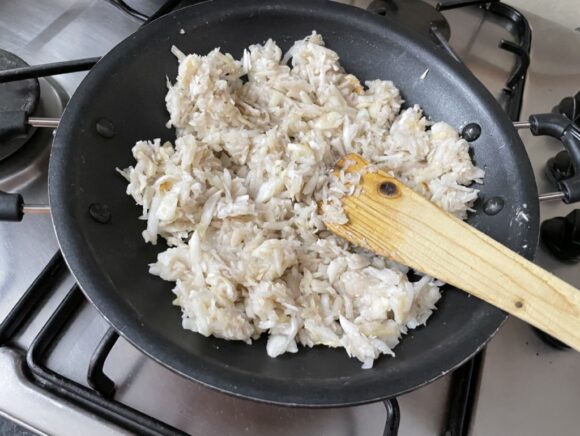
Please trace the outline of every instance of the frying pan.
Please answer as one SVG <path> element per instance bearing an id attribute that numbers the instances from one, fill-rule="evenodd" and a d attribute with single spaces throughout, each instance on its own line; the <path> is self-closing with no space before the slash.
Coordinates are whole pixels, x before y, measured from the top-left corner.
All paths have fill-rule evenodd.
<path id="1" fill-rule="evenodd" d="M 55 230 L 65 259 L 87 297 L 117 330 L 144 353 L 181 375 L 233 395 L 284 405 L 319 406 L 355 405 L 396 396 L 428 383 L 456 368 L 484 346 L 507 318 L 503 312 L 454 288 L 446 288 L 436 310 L 425 327 L 410 331 L 395 350 L 396 358 L 380 357 L 372 369 L 362 370 L 358 360 L 349 358 L 344 351 L 322 347 L 308 348 L 273 359 L 267 356 L 264 338 L 251 345 L 205 337 L 182 329 L 180 309 L 172 305 L 172 284 L 148 274 L 148 266 L 166 246 L 145 244 L 141 236 L 145 223 L 138 220 L 142 210 L 125 194 L 126 182 L 115 173 L 115 167 L 124 168 L 134 163 L 130 150 L 137 140 L 156 138 L 173 141 L 175 133 L 164 126 L 168 118 L 164 102 L 166 77 L 175 78 L 178 64 L 169 49 L 174 44 L 186 53 L 205 54 L 217 46 L 239 58 L 246 46 L 273 38 L 284 50 L 314 30 L 322 34 L 329 48 L 337 51 L 346 70 L 363 80 L 389 79 L 400 89 L 407 105 L 420 104 L 430 119 L 446 121 L 458 129 L 473 121 L 481 127 L 481 136 L 471 144 L 474 162 L 486 170 L 486 177 L 469 223 L 527 258 L 532 258 L 538 241 L 539 216 L 538 197 L 532 170 L 520 138 L 502 109 L 470 72 L 435 46 L 387 18 L 337 3 L 307 0 L 243 1 L 214 0 L 174 12 L 149 24 L 118 45 L 92 69 L 69 102 L 56 133 L 49 167 L 49 196 Z M 484 213 L 484 202 L 491 199 L 505 207 Z M 529 220 L 515 219 L 523 207 Z"/>

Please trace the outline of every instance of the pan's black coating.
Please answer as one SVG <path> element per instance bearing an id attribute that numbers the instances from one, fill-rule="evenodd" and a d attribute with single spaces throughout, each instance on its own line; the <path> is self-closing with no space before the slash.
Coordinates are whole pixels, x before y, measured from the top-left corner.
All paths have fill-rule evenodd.
<path id="1" fill-rule="evenodd" d="M 70 101 L 56 135 L 50 165 L 50 201 L 57 235 L 67 262 L 87 296 L 118 331 L 147 354 L 177 372 L 212 387 L 243 397 L 290 405 L 329 406 L 365 403 L 400 394 L 438 378 L 472 356 L 497 330 L 506 317 L 503 312 L 457 290 L 447 289 L 427 327 L 412 331 L 396 349 L 397 358 L 381 357 L 372 370 L 362 370 L 358 360 L 347 358 L 345 351 L 318 347 L 271 359 L 266 354 L 264 339 L 253 346 L 206 337 L 181 329 L 180 310 L 172 305 L 172 285 L 148 274 L 148 265 L 165 246 L 144 244 L 141 235 L 146 223 L 137 220 L 141 211 L 125 193 L 126 183 L 114 170 L 132 164 L 131 148 L 136 140 L 153 138 L 172 139 L 175 133 L 164 126 L 168 116 L 164 107 L 165 77 L 175 78 L 177 63 L 169 48 L 174 44 L 185 52 L 206 53 L 217 46 L 239 57 L 244 47 L 273 37 L 285 49 L 315 29 L 324 36 L 328 46 L 338 52 L 346 70 L 364 79 L 392 79 L 401 90 L 408 104 L 419 103 L 433 120 L 445 120 L 458 129 L 472 121 L 482 125 L 481 137 L 472 143 L 475 162 L 488 171 L 480 192 L 483 199 L 499 196 L 505 200 L 505 209 L 493 216 L 484 215 L 480 201 L 470 223 L 530 259 L 537 245 L 538 217 L 537 193 L 532 171 L 523 146 L 510 122 L 491 96 L 469 72 L 431 44 L 408 33 L 396 23 L 352 7 L 326 2 L 281 0 L 232 2 L 218 0 L 178 11 L 148 25 L 117 46 L 94 67 Z M 109 206 L 112 215 L 108 225 L 94 221 L 87 209 L 96 202 Z M 101 118 L 106 126 L 109 134 L 101 136 L 95 126 Z M 528 220 L 516 215 L 523 209 Z M 419 78 L 429 68 L 425 79 Z"/>

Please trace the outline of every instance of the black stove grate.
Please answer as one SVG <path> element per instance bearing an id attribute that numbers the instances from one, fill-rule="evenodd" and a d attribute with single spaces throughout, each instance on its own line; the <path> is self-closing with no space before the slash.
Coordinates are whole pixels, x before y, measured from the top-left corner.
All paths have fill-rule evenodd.
<path id="1" fill-rule="evenodd" d="M 86 300 L 79 287 L 75 284 L 34 339 L 27 350 L 18 350 L 26 358 L 24 362 L 24 373 L 36 386 L 106 419 L 137 434 L 148 435 L 184 435 L 185 433 L 171 426 L 115 400 L 113 382 L 103 374 L 102 367 L 118 336 L 116 332 L 109 330 L 93 354 L 87 373 L 87 381 L 91 388 L 82 385 L 48 368 L 45 363 L 53 347 L 66 329 L 70 321 Z M 56 285 L 67 272 L 62 254 L 58 252 L 39 276 L 24 294 L 0 326 L 0 346 L 10 345 L 11 341 L 34 316 L 35 311 L 46 298 L 53 293 Z"/>
<path id="2" fill-rule="evenodd" d="M 503 91 L 506 99 L 505 109 L 509 118 L 514 122 L 520 119 L 523 96 L 528 67 L 530 62 L 530 53 L 532 37 L 532 33 L 531 28 L 527 20 L 519 11 L 508 5 L 498 2 L 492 2 L 486 7 L 489 11 L 508 20 L 514 26 L 510 29 L 518 42 L 514 43 L 503 40 L 499 42 L 499 47 L 516 55 L 518 59 L 518 61 Z"/>

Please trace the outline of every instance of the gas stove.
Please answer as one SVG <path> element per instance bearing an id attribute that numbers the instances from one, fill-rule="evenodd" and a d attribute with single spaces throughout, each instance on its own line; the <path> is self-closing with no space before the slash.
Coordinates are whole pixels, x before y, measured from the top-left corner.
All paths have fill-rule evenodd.
<path id="1" fill-rule="evenodd" d="M 21 223 L 0 223 L 0 414 L 8 419 L 0 428 L 18 434 L 27 430 L 48 434 L 174 434 L 182 432 L 201 435 L 254 434 L 402 435 L 576 434 L 577 405 L 580 401 L 580 387 L 576 381 L 580 368 L 579 354 L 562 348 L 517 319 L 509 319 L 485 350 L 456 371 L 421 389 L 386 402 L 339 409 L 300 409 L 279 407 L 233 398 L 184 379 L 149 359 L 119 336 L 84 298 L 60 256 L 49 215 L 26 214 Z M 576 95 L 580 81 L 580 34 L 524 11 L 517 11 L 498 2 L 446 1 L 437 12 L 433 3 L 416 0 L 354 0 L 346 3 L 394 17 L 439 44 L 442 56 L 451 56 L 466 64 L 502 105 L 509 117 L 515 121 L 534 113 L 549 112 L 565 98 Z M 0 65 L 0 69 L 84 59 L 89 60 L 56 70 L 77 72 L 15 82 L 33 117 L 58 118 L 86 72 L 80 71 L 133 32 L 164 3 L 160 0 L 54 0 L 49 3 L 38 0 L 0 3 L 0 47 L 13 62 Z M 0 191 L 23 193 L 26 203 L 47 203 L 47 168 L 52 131 L 38 127 L 10 144 L 12 148 L 0 162 Z M 580 269 L 573 259 L 578 256 L 580 217 L 575 205 L 565 205 L 556 193 L 551 201 L 542 201 L 543 241 L 538 250 L 535 262 L 579 288 Z M 558 141 L 545 137 L 535 137 L 525 129 L 520 131 L 535 172 L 540 193 L 555 192 L 554 178 L 570 176 L 570 164 Z M 555 108 L 577 118 L 580 95 Z M 29 212 L 44 212 L 42 207 L 30 207 Z"/>

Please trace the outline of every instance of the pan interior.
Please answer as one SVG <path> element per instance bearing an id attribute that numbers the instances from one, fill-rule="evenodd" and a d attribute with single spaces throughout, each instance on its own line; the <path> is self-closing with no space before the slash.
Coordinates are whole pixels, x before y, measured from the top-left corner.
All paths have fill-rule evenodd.
<path id="1" fill-rule="evenodd" d="M 266 354 L 264 339 L 252 345 L 209 338 L 181 329 L 180 310 L 172 305 L 172 284 L 148 274 L 148 265 L 165 246 L 144 244 L 141 234 L 146 222 L 138 220 L 141 211 L 125 193 L 126 183 L 114 170 L 133 164 L 131 148 L 138 139 L 174 140 L 174 132 L 164 126 L 168 118 L 165 108 L 166 78 L 175 78 L 178 64 L 170 49 L 173 44 L 184 52 L 205 54 L 217 46 L 239 58 L 246 46 L 272 38 L 284 49 L 314 30 L 322 34 L 328 46 L 339 53 L 344 68 L 362 79 L 391 79 L 401 91 L 408 105 L 419 103 L 433 120 L 444 120 L 456 128 L 475 121 L 482 127 L 482 136 L 472 144 L 474 161 L 487 172 L 481 191 L 482 199 L 499 196 L 505 200 L 505 209 L 493 216 L 482 214 L 480 200 L 468 222 L 513 249 L 531 258 L 537 243 L 538 213 L 534 179 L 522 144 L 502 110 L 471 74 L 429 43 L 407 33 L 395 23 L 354 8 L 333 3 L 304 1 L 244 1 L 232 8 L 230 2 L 216 0 L 170 14 L 138 31 L 103 58 L 88 75 L 67 107 L 55 139 L 50 166 L 50 198 L 56 232 L 67 262 L 88 297 L 115 328 L 143 351 L 174 370 L 210 386 L 241 396 L 277 403 L 315 406 L 356 404 L 396 395 L 421 385 L 449 371 L 482 347 L 505 319 L 504 313 L 455 289 L 448 288 L 426 327 L 412 331 L 395 350 L 397 358 L 381 357 L 372 370 L 362 370 L 358 361 L 347 357 L 345 351 L 318 347 L 271 359 Z M 92 220 L 88 208 L 93 203 L 107 204 L 113 215 L 108 225 Z M 95 126 L 105 120 L 114 126 L 114 137 L 101 137 Z M 520 208 L 527 207 L 528 222 L 514 220 Z M 421 79 L 426 68 L 430 74 Z"/>

